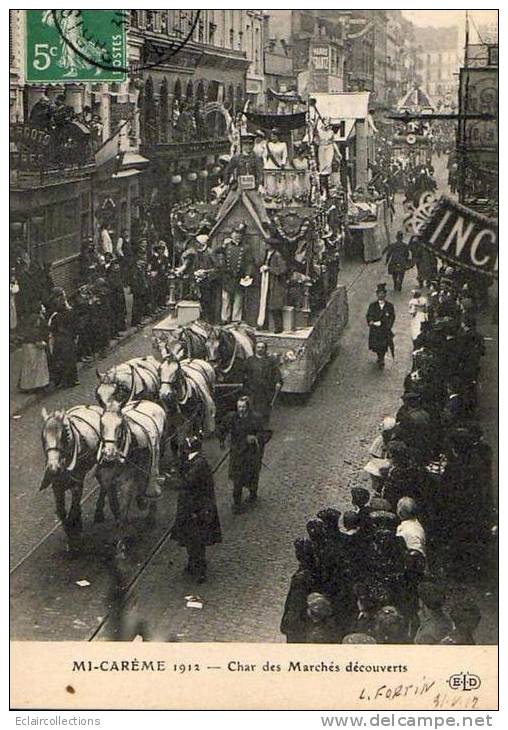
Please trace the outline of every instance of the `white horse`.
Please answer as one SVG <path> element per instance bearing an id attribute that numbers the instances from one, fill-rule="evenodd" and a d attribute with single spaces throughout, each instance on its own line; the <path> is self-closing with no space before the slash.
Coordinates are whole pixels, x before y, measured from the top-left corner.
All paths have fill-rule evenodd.
<path id="1" fill-rule="evenodd" d="M 201 422 L 201 427 L 205 436 L 214 433 L 216 409 L 214 399 L 214 391 L 216 379 L 215 371 L 212 365 L 201 359 L 195 359 L 189 358 L 181 360 L 176 359 L 172 352 L 161 343 L 160 348 L 162 359 L 159 370 L 160 384 L 159 398 L 164 403 L 174 402 L 183 416 L 192 419 L 195 423 L 197 415 Z"/>
<path id="2" fill-rule="evenodd" d="M 100 420 L 100 443 L 97 455 L 97 479 L 107 494 L 112 512 L 118 522 L 125 522 L 133 497 L 137 497 L 138 508 L 142 509 L 146 507 L 146 498 L 155 498 L 161 495 L 160 488 L 158 483 L 161 448 L 166 426 L 166 415 L 163 407 L 151 401 L 144 400 L 136 402 L 130 402 L 123 406 L 114 401 L 105 409 Z M 127 496 L 122 510 L 118 497 L 118 489 Z M 154 519 L 156 510 L 156 504 L 151 500 L 149 518 Z"/>
<path id="3" fill-rule="evenodd" d="M 133 400 L 150 399 L 157 399 L 160 387 L 159 374 L 159 363 L 153 356 L 147 356 L 132 359 L 111 368 L 107 371 L 102 373 L 97 371 L 99 382 L 96 392 L 96 398 L 101 405 L 106 407 L 114 400 L 124 404 Z"/>
<path id="4" fill-rule="evenodd" d="M 100 440 L 100 422 L 102 410 L 99 406 L 78 405 L 66 411 L 58 410 L 50 414 L 43 407 L 42 414 L 44 422 L 42 432 L 42 442 L 46 460 L 46 468 L 39 491 L 51 486 L 55 497 L 56 511 L 70 544 L 82 531 L 81 501 L 85 476 L 96 464 L 96 455 Z M 71 505 L 68 513 L 66 507 L 66 494 L 68 490 L 71 494 Z"/>
<path id="5" fill-rule="evenodd" d="M 241 373 L 245 360 L 254 355 L 256 340 L 255 329 L 244 323 L 233 323 L 223 326 L 209 327 L 206 341 L 207 359 L 213 366 L 221 380 L 228 380 Z"/>

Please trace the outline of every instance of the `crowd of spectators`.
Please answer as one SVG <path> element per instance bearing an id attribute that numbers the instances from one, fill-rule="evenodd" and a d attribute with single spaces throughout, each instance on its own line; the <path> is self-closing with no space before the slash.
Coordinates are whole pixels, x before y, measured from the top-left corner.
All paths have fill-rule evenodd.
<path id="1" fill-rule="evenodd" d="M 19 386 L 23 390 L 37 390 L 48 385 L 50 379 L 55 386 L 70 387 L 77 382 L 76 361 L 90 361 L 96 356 L 105 356 L 111 341 L 126 333 L 128 326 L 139 326 L 164 309 L 168 295 L 168 272 L 171 266 L 170 256 L 167 244 L 148 234 L 132 245 L 127 231 L 122 231 L 118 238 L 112 235 L 106 226 L 101 226 L 96 242 L 91 238 L 83 240 L 79 260 L 79 286 L 68 296 L 62 288 L 55 286 L 51 273 L 51 267 L 43 265 L 34 260 L 29 265 L 23 257 L 14 258 L 10 281 L 10 329 L 12 347 L 23 345 L 23 353 Z M 58 377 L 61 369 L 55 359 L 55 348 L 63 335 L 56 324 L 64 322 L 66 350 L 64 359 L 69 363 L 68 377 Z M 38 377 L 43 370 L 40 361 L 43 356 L 48 360 L 50 377 Z M 55 316 L 59 309 L 66 312 L 65 317 Z M 34 353 L 38 364 L 35 368 Z M 130 308 L 130 323 L 127 315 Z"/>
<path id="2" fill-rule="evenodd" d="M 426 316 L 415 339 L 411 371 L 405 376 L 402 404 L 396 415 L 384 418 L 380 434 L 370 448 L 370 460 L 365 469 L 372 477 L 371 490 L 359 485 L 351 490 L 351 505 L 344 514 L 333 508 L 324 509 L 306 524 L 307 536 L 294 542 L 298 567 L 291 580 L 280 627 L 288 642 L 327 643 L 375 643 L 472 644 L 481 615 L 478 605 L 467 597 L 467 589 L 454 596 L 447 588 L 452 583 L 463 585 L 487 578 L 495 563 L 496 515 L 492 503 L 491 474 L 491 450 L 484 438 L 478 415 L 479 376 L 485 341 L 475 328 L 478 305 L 459 270 L 443 266 L 436 280 L 431 283 Z"/>

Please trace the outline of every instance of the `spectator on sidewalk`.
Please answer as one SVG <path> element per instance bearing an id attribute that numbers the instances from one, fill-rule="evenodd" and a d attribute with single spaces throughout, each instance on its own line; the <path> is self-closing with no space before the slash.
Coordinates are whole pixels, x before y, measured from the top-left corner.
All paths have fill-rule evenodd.
<path id="1" fill-rule="evenodd" d="M 126 306 L 122 276 L 119 260 L 113 260 L 107 274 L 107 282 L 109 290 L 109 298 L 111 313 L 111 336 L 118 337 L 119 333 L 125 330 L 126 326 Z"/>
<path id="2" fill-rule="evenodd" d="M 47 346 L 48 329 L 43 305 L 40 302 L 36 303 L 32 312 L 28 317 L 24 327 L 22 353 L 21 369 L 19 381 L 19 390 L 26 392 L 36 391 L 48 386 L 50 381 L 48 365 Z"/>
<path id="3" fill-rule="evenodd" d="M 52 291 L 52 298 L 54 311 L 49 320 L 48 324 L 50 336 L 51 368 L 51 377 L 56 387 L 68 388 L 79 384 L 77 369 L 77 329 L 73 310 L 67 300 L 64 289 L 57 287 Z"/>
<path id="4" fill-rule="evenodd" d="M 419 626 L 414 639 L 414 644 L 439 644 L 453 629 L 453 624 L 451 619 L 444 612 L 444 607 L 446 595 L 443 589 L 439 586 L 431 582 L 425 581 L 419 584 L 418 588 L 418 592 L 420 608 L 418 613 L 419 617 Z"/>
<path id="5" fill-rule="evenodd" d="M 132 326 L 138 326 L 144 317 L 148 314 L 149 308 L 149 290 L 146 272 L 146 265 L 144 261 L 140 259 L 136 263 L 132 274 L 131 283 L 131 290 L 133 298 L 132 309 L 132 317 L 131 322 Z"/>
<path id="6" fill-rule="evenodd" d="M 404 539 L 407 549 L 420 552 L 426 558 L 426 538 L 425 531 L 418 519 L 416 502 L 411 497 L 402 497 L 397 504 L 397 514 L 400 520 L 396 534 Z"/>
<path id="7" fill-rule="evenodd" d="M 456 602 L 450 610 L 450 617 L 453 623 L 453 630 L 439 642 L 442 644 L 463 645 L 475 645 L 474 633 L 481 619 L 481 611 L 474 601 L 467 599 L 463 599 Z"/>
<path id="8" fill-rule="evenodd" d="M 291 578 L 290 585 L 286 599 L 280 629 L 281 633 L 285 635 L 287 643 L 304 643 L 307 611 L 307 598 L 315 587 L 313 571 L 313 564 L 312 549 L 310 541 L 304 538 L 299 538 L 294 541 L 295 556 L 298 562 L 298 568 Z"/>
<path id="9" fill-rule="evenodd" d="M 99 239 L 99 250 L 104 256 L 108 253 L 113 255 L 113 244 L 107 224 L 101 224 L 100 228 Z"/>

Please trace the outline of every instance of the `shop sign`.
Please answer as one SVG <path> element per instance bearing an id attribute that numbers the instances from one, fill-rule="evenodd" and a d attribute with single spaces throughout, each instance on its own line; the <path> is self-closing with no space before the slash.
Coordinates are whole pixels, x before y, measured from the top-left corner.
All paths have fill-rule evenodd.
<path id="1" fill-rule="evenodd" d="M 312 47 L 312 60 L 313 66 L 315 70 L 321 70 L 328 71 L 329 65 L 329 48 L 324 46 L 322 47 Z"/>
<path id="2" fill-rule="evenodd" d="M 467 113 L 479 113 L 497 115 L 498 111 L 498 70 L 485 68 L 481 69 L 471 68 L 461 69 L 461 93 L 463 110 Z M 463 138 L 462 142 L 466 144 L 468 150 L 479 149 L 486 149 L 497 150 L 497 120 L 466 119 L 464 123 Z"/>
<path id="3" fill-rule="evenodd" d="M 49 145 L 52 136 L 45 131 L 32 126 L 28 124 L 15 124 L 10 127 L 10 139 L 17 144 L 21 144 L 26 147 L 38 149 L 43 148 Z"/>
<path id="4" fill-rule="evenodd" d="M 257 80 L 251 79 L 247 79 L 246 82 L 246 93 L 249 94 L 259 94 L 261 91 L 261 82 Z"/>
<path id="5" fill-rule="evenodd" d="M 422 228 L 419 234 L 423 244 L 439 257 L 459 267 L 496 277 L 498 272 L 498 228 L 497 221 L 488 218 L 443 196 L 432 208 L 427 222 Z"/>

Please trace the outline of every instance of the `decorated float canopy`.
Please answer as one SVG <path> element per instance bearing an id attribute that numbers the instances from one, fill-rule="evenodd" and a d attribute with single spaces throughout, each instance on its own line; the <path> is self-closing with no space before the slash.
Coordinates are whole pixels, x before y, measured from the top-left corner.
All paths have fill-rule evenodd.
<path id="1" fill-rule="evenodd" d="M 397 110 L 403 112 L 405 111 L 415 113 L 431 113 L 435 110 L 435 106 L 429 95 L 416 85 L 415 87 L 402 97 L 397 104 Z"/>
<path id="2" fill-rule="evenodd" d="M 355 123 L 360 120 L 366 120 L 369 115 L 369 110 L 370 92 L 346 92 L 331 94 L 326 93 L 320 94 L 313 94 L 311 99 L 315 100 L 315 106 L 322 118 L 329 119 L 332 125 L 340 125 L 339 137 L 335 140 L 345 142 L 354 135 Z"/>

